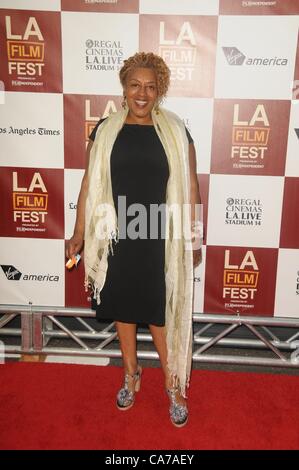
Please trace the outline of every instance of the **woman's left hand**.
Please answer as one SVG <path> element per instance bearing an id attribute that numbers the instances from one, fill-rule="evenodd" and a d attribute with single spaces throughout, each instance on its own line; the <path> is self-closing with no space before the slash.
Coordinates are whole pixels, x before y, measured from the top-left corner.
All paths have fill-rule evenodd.
<path id="1" fill-rule="evenodd" d="M 194 250 L 193 251 L 193 266 L 196 267 L 201 263 L 202 259 L 202 254 L 201 247 L 200 249 Z"/>

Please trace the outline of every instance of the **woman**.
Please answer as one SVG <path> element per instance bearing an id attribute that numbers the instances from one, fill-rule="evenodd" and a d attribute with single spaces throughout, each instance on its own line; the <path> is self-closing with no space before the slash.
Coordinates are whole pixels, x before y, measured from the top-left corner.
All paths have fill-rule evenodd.
<path id="1" fill-rule="evenodd" d="M 124 367 L 124 383 L 117 395 L 117 407 L 121 410 L 128 410 L 135 402 L 135 392 L 139 390 L 142 370 L 137 362 L 136 347 L 136 324 L 148 323 L 165 377 L 165 387 L 170 400 L 170 419 L 175 426 L 184 426 L 189 418 L 184 389 L 188 384 L 191 366 L 193 265 L 198 265 L 200 258 L 200 249 L 192 250 L 181 233 L 177 237 L 176 230 L 186 224 L 192 226 L 198 239 L 198 222 L 195 218 L 195 205 L 200 203 L 196 169 L 195 149 L 191 138 L 181 120 L 176 115 L 158 107 L 166 94 L 170 79 L 170 72 L 163 59 L 152 53 L 137 53 L 124 62 L 120 75 L 124 98 L 123 109 L 100 121 L 92 135 L 87 151 L 90 156 L 78 200 L 77 217 L 73 237 L 69 240 L 66 255 L 70 257 L 81 250 L 84 239 L 86 284 L 92 287 L 94 294 L 93 306 L 99 319 L 111 319 L 115 321 L 121 348 Z M 175 218 L 174 212 L 166 212 L 169 207 L 181 208 L 191 203 L 191 214 L 186 210 L 182 217 Z M 120 197 L 125 198 L 127 213 L 125 222 L 119 211 L 123 201 Z M 153 219 L 152 207 L 161 207 L 160 216 Z M 145 208 L 146 217 L 136 218 L 136 206 L 140 217 L 145 214 L 140 208 Z"/>

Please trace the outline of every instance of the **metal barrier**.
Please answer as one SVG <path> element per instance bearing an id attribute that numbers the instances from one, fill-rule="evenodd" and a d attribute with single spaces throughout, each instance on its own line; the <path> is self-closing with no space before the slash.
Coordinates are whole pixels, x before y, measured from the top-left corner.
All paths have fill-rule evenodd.
<path id="1" fill-rule="evenodd" d="M 3 340 L 6 358 L 18 354 L 25 354 L 102 357 L 113 358 L 122 356 L 120 350 L 114 323 L 102 325 L 99 331 L 87 320 L 95 318 L 95 312 L 89 309 L 79 308 L 46 307 L 36 306 L 0 305 L 0 336 Z M 197 362 L 292 367 L 299 367 L 299 319 L 239 316 L 208 314 L 194 314 L 193 361 Z M 138 359 L 158 359 L 158 355 L 154 348 L 151 335 L 147 333 L 137 333 Z M 9 327 L 9 323 L 20 317 L 20 327 Z M 72 318 L 72 326 L 66 323 Z M 15 342 L 11 345 L 11 338 L 16 338 Z M 241 355 L 245 349 L 247 354 Z M 280 330 L 274 332 L 272 328 Z"/>

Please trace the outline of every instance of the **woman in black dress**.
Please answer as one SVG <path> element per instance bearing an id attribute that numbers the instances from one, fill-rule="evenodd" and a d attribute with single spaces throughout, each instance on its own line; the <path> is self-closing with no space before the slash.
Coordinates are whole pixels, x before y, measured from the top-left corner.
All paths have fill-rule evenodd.
<path id="1" fill-rule="evenodd" d="M 110 173 L 114 207 L 118 216 L 118 240 L 112 242 L 113 255 L 109 254 L 107 267 L 103 284 L 93 302 L 93 307 L 99 320 L 108 319 L 115 321 L 121 348 L 125 373 L 124 384 L 117 396 L 117 407 L 122 410 L 127 410 L 134 404 L 135 392 L 140 389 L 141 367 L 137 365 L 136 345 L 136 325 L 140 323 L 148 324 L 158 353 L 165 376 L 165 386 L 170 399 L 170 419 L 175 426 L 182 426 L 187 423 L 188 413 L 185 399 L 179 388 L 174 386 L 168 367 L 165 319 L 166 297 L 165 266 L 165 205 L 167 201 L 167 186 L 170 174 L 167 156 L 161 139 L 153 122 L 153 113 L 159 113 L 158 102 L 165 96 L 169 83 L 170 72 L 163 59 L 151 53 L 140 53 L 126 60 L 120 72 L 120 78 L 124 92 L 124 101 L 123 106 L 127 111 L 125 120 L 113 144 L 110 159 Z M 89 185 L 88 171 L 85 172 L 78 201 L 77 216 L 74 233 L 67 247 L 67 257 L 82 250 L 84 236 L 85 208 Z M 190 199 L 191 204 L 200 203 L 196 171 L 195 149 L 190 134 L 185 130 L 189 145 Z M 106 120 L 101 120 L 91 134 L 88 149 L 88 155 L 94 140 L 99 138 Z M 199 264 L 200 250 L 193 251 L 193 264 Z M 152 208 L 161 208 L 157 211 L 152 213 Z M 159 215 L 153 218 L 154 213 Z"/>

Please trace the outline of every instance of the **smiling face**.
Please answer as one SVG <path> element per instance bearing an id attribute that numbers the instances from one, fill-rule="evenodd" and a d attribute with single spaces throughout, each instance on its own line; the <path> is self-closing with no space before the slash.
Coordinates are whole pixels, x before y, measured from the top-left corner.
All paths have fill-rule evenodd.
<path id="1" fill-rule="evenodd" d="M 124 94 L 126 98 L 129 110 L 126 122 L 128 123 L 143 124 L 152 124 L 151 112 L 154 106 L 158 96 L 156 75 L 154 70 L 149 68 L 142 68 L 134 68 L 128 75 L 124 89 Z"/>

